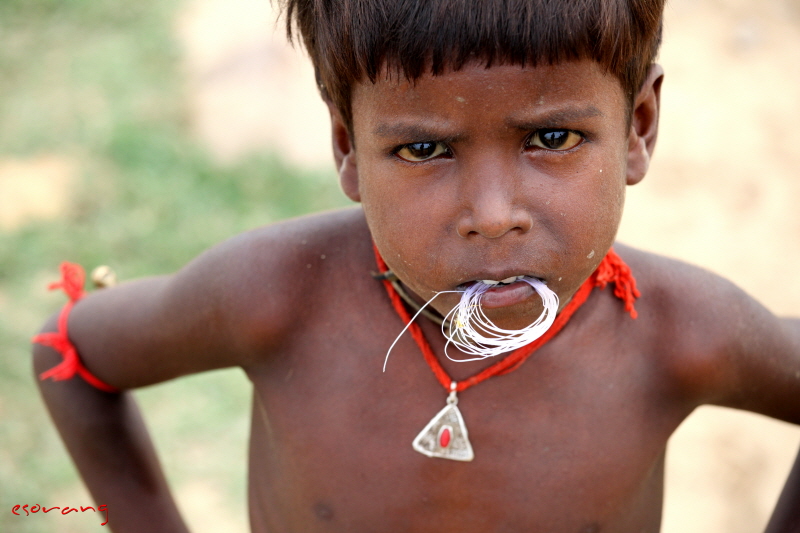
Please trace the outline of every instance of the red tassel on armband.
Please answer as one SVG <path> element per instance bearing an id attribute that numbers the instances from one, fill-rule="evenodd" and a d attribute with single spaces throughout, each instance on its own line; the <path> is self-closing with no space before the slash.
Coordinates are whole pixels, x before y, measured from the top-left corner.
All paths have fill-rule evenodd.
<path id="1" fill-rule="evenodd" d="M 48 286 L 48 290 L 62 289 L 70 300 L 62 309 L 58 319 L 57 331 L 39 334 L 33 338 L 32 342 L 51 347 L 61 354 L 63 358 L 62 362 L 51 369 L 40 374 L 40 380 L 52 379 L 56 381 L 71 379 L 77 374 L 93 387 L 106 392 L 119 392 L 119 390 L 105 383 L 93 375 L 82 363 L 76 348 L 69 339 L 68 332 L 68 321 L 70 312 L 76 303 L 85 296 L 84 286 L 85 276 L 83 268 L 79 265 L 67 262 L 63 262 L 60 267 L 62 277 L 61 281 L 53 283 Z"/>

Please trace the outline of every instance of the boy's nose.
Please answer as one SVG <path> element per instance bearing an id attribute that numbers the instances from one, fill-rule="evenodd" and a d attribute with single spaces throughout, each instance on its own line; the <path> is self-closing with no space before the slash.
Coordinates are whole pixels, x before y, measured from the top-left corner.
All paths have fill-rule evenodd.
<path id="1" fill-rule="evenodd" d="M 501 237 L 510 232 L 526 233 L 530 230 L 533 224 L 532 216 L 524 204 L 517 199 L 511 190 L 500 187 L 489 186 L 481 188 L 465 202 L 465 207 L 458 221 L 456 228 L 459 235 L 464 238 L 475 236 L 481 236 L 492 239 Z"/>

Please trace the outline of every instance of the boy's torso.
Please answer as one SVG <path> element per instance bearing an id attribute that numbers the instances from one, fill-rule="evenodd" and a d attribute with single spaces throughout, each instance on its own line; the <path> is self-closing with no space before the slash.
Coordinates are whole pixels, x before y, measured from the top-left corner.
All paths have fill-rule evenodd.
<path id="1" fill-rule="evenodd" d="M 294 247 L 300 272 L 296 299 L 303 313 L 293 318 L 291 332 L 279 346 L 255 355 L 246 370 L 255 387 L 250 457 L 250 505 L 253 531 L 472 531 L 625 532 L 658 531 L 660 521 L 666 439 L 693 408 L 665 360 L 676 347 L 655 334 L 647 296 L 636 303 L 641 317 L 634 322 L 608 289 L 596 290 L 563 331 L 511 374 L 494 377 L 459 394 L 459 403 L 476 457 L 468 463 L 426 457 L 411 449 L 412 439 L 445 404 L 446 395 L 409 335 L 402 338 L 393 351 L 384 374 L 381 369 L 387 349 L 403 326 L 390 304 L 382 285 L 370 276 L 375 267 L 368 230 L 358 209 L 294 223 L 283 228 Z M 472 375 L 495 362 L 455 363 L 441 359 L 445 369 L 457 380 Z M 435 352 L 442 356 L 444 341 L 438 327 L 423 319 L 421 325 Z M 646 288 L 648 272 L 638 272 L 636 259 L 629 263 Z M 249 325 L 249 335 L 257 338 L 257 326 Z M 622 256 L 639 258 L 642 254 L 628 251 Z M 305 231 L 312 226 L 325 231 Z"/>

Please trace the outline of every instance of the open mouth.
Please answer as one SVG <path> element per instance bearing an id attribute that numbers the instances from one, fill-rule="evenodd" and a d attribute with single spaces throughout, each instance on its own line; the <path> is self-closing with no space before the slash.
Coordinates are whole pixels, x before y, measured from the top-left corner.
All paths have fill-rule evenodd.
<path id="1" fill-rule="evenodd" d="M 522 275 L 517 275 L 515 276 L 511 276 L 501 280 L 481 279 L 470 281 L 463 283 L 455 289 L 459 291 L 464 291 L 471 287 L 478 289 L 482 292 L 492 289 L 498 289 L 518 282 L 524 280 L 524 278 L 533 279 L 538 279 L 530 276 Z"/>
<path id="2" fill-rule="evenodd" d="M 499 280 L 483 279 L 463 284 L 458 288 L 465 290 L 470 289 L 480 294 L 480 303 L 485 309 L 506 307 L 521 303 L 535 295 L 536 291 L 527 280 L 537 279 L 532 277 L 524 275 L 516 275 Z"/>
<path id="3" fill-rule="evenodd" d="M 499 281 L 493 280 L 480 280 L 477 282 L 493 287 L 499 287 L 507 285 L 514 283 L 519 280 L 521 280 L 526 276 L 522 275 L 517 276 L 512 276 L 505 279 Z"/>

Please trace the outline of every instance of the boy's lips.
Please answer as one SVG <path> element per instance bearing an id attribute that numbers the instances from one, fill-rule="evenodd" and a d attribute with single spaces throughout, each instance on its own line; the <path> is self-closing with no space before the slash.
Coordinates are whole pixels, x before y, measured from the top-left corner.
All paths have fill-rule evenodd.
<path id="1" fill-rule="evenodd" d="M 485 291 L 481 296 L 480 303 L 483 308 L 500 308 L 515 305 L 523 302 L 537 293 L 530 284 L 520 280 L 506 285 L 495 286 Z"/>
<path id="2" fill-rule="evenodd" d="M 512 281 L 508 278 L 504 278 L 505 283 L 492 280 L 478 280 L 460 285 L 458 289 L 464 289 L 475 284 L 483 284 L 489 286 L 481 295 L 480 303 L 482 307 L 488 309 L 512 306 L 523 302 L 537 293 L 530 284 L 521 280 L 522 276 L 517 276 L 519 279 Z"/>

